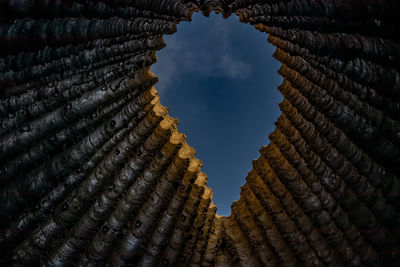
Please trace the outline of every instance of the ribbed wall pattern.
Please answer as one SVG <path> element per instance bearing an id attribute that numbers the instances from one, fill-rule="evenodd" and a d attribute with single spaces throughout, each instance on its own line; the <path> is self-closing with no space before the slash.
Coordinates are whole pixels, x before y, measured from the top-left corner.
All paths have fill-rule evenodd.
<path id="1" fill-rule="evenodd" d="M 319 265 L 400 266 L 400 2 L 395 0 L 193 0 L 45 1 L 41 0 L 0 0 L 0 255 L 0 265 L 58 265 L 205 266 L 315 266 Z M 277 47 L 274 57 L 282 63 L 279 73 L 285 80 L 279 88 L 285 99 L 279 104 L 282 112 L 270 137 L 270 144 L 260 149 L 260 158 L 256 159 L 229 217 L 218 216 L 212 200 L 212 191 L 206 186 L 207 176 L 201 172 L 202 164 L 177 128 L 178 121 L 168 116 L 168 109 L 162 106 L 155 88 L 157 78 L 148 69 L 156 61 L 155 52 L 165 46 L 161 35 L 174 33 L 178 22 L 191 19 L 192 12 L 222 12 L 225 18 L 236 13 L 241 21 L 255 25 L 258 30 L 268 33 L 268 41 Z"/>

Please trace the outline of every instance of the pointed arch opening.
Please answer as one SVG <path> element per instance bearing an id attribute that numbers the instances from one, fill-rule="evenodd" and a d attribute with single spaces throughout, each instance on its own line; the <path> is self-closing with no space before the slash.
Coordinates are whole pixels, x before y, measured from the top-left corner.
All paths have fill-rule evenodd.
<path id="1" fill-rule="evenodd" d="M 207 18 L 199 12 L 193 14 L 192 21 L 178 23 L 176 34 L 162 36 L 167 46 L 156 53 L 158 61 L 152 65 L 151 71 L 159 77 L 159 82 L 155 85 L 159 93 L 162 104 L 168 107 L 171 116 L 179 119 L 178 130 L 186 134 L 188 143 L 196 149 L 196 157 L 203 161 L 203 170 L 208 176 L 208 186 L 214 191 L 213 200 L 218 209 L 217 214 L 229 216 L 232 202 L 239 199 L 240 186 L 244 184 L 247 174 L 252 168 L 252 160 L 259 157 L 259 148 L 268 144 L 268 135 L 274 130 L 274 124 L 280 113 L 278 104 L 283 98 L 276 88 L 283 82 L 277 72 L 281 64 L 272 57 L 276 47 L 267 42 L 267 35 L 241 22 L 235 14 L 227 18 L 212 12 Z"/>

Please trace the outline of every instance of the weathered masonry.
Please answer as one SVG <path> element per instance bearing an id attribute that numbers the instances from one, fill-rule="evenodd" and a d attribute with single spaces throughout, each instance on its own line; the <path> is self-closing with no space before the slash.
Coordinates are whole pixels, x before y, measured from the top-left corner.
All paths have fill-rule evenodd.
<path id="1" fill-rule="evenodd" d="M 318 266 L 322 265 L 400 266 L 400 0 L 191 0 L 58 0 L 0 0 L 0 265 L 85 266 L 106 265 L 155 266 L 169 265 L 190 266 Z M 212 191 L 206 186 L 207 176 L 201 172 L 202 162 L 194 157 L 195 150 L 187 145 L 184 134 L 177 132 L 177 120 L 168 116 L 168 108 L 161 106 L 155 87 L 157 79 L 148 69 L 156 61 L 155 52 L 165 46 L 162 35 L 175 33 L 178 22 L 191 19 L 192 13 L 199 11 L 207 15 L 213 11 L 229 16 L 234 13 L 243 21 L 268 34 L 268 41 L 276 46 L 275 57 L 283 64 L 279 72 L 285 80 L 279 88 L 285 99 L 280 105 L 282 113 L 270 138 L 270 145 L 261 148 L 261 157 L 255 161 L 229 217 L 218 216 L 212 200 Z"/>

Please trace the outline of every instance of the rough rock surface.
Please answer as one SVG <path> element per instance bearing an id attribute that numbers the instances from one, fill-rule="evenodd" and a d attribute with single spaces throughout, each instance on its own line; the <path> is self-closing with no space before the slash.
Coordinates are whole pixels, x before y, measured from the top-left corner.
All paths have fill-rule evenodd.
<path id="1" fill-rule="evenodd" d="M 69 0 L 1 0 L 0 8 L 0 265 L 52 265 L 211 266 L 315 266 L 319 265 L 400 266 L 400 2 L 396 0 L 178 0 Z M 207 178 L 200 170 L 203 163 L 194 156 L 195 150 L 186 144 L 185 135 L 177 132 L 177 120 L 168 116 L 168 109 L 161 105 L 155 87 L 157 79 L 148 69 L 156 61 L 155 52 L 165 46 L 161 35 L 174 33 L 178 22 L 191 19 L 192 13 L 198 11 L 207 15 L 213 10 L 227 17 L 234 13 L 242 20 L 269 34 L 268 40 L 277 47 L 274 56 L 283 64 L 279 72 L 285 80 L 279 88 L 285 98 L 280 105 L 282 112 L 270 137 L 271 143 L 261 149 L 261 157 L 255 161 L 229 217 L 218 216 L 212 200 L 212 191 L 206 186 Z"/>

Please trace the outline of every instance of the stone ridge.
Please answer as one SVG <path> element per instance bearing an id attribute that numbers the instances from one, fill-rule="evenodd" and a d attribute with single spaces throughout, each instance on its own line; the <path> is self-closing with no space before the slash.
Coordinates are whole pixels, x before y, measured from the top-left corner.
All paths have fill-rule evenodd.
<path id="1" fill-rule="evenodd" d="M 7 0 L 0 2 L 0 185 L 0 266 L 38 265 L 117 266 L 323 266 L 400 266 L 400 260 L 400 38 L 400 2 L 396 0 L 204 0 L 38 1 Z M 155 52 L 165 46 L 161 36 L 174 33 L 179 21 L 190 21 L 193 13 L 199 11 L 207 16 L 213 11 L 228 16 L 236 14 L 242 22 L 254 25 L 256 29 L 268 33 L 268 41 L 277 47 L 274 57 L 282 63 L 279 73 L 285 79 L 279 89 L 285 99 L 279 104 L 282 112 L 270 137 L 270 144 L 260 149 L 261 156 L 254 161 L 238 201 L 233 203 L 230 217 L 219 216 L 212 200 L 213 192 L 207 186 L 207 177 L 201 170 L 202 162 L 195 157 L 195 150 L 187 144 L 185 135 L 177 131 L 178 120 L 170 117 L 167 108 L 161 105 L 155 86 L 158 79 L 148 68 L 156 61 Z"/>

